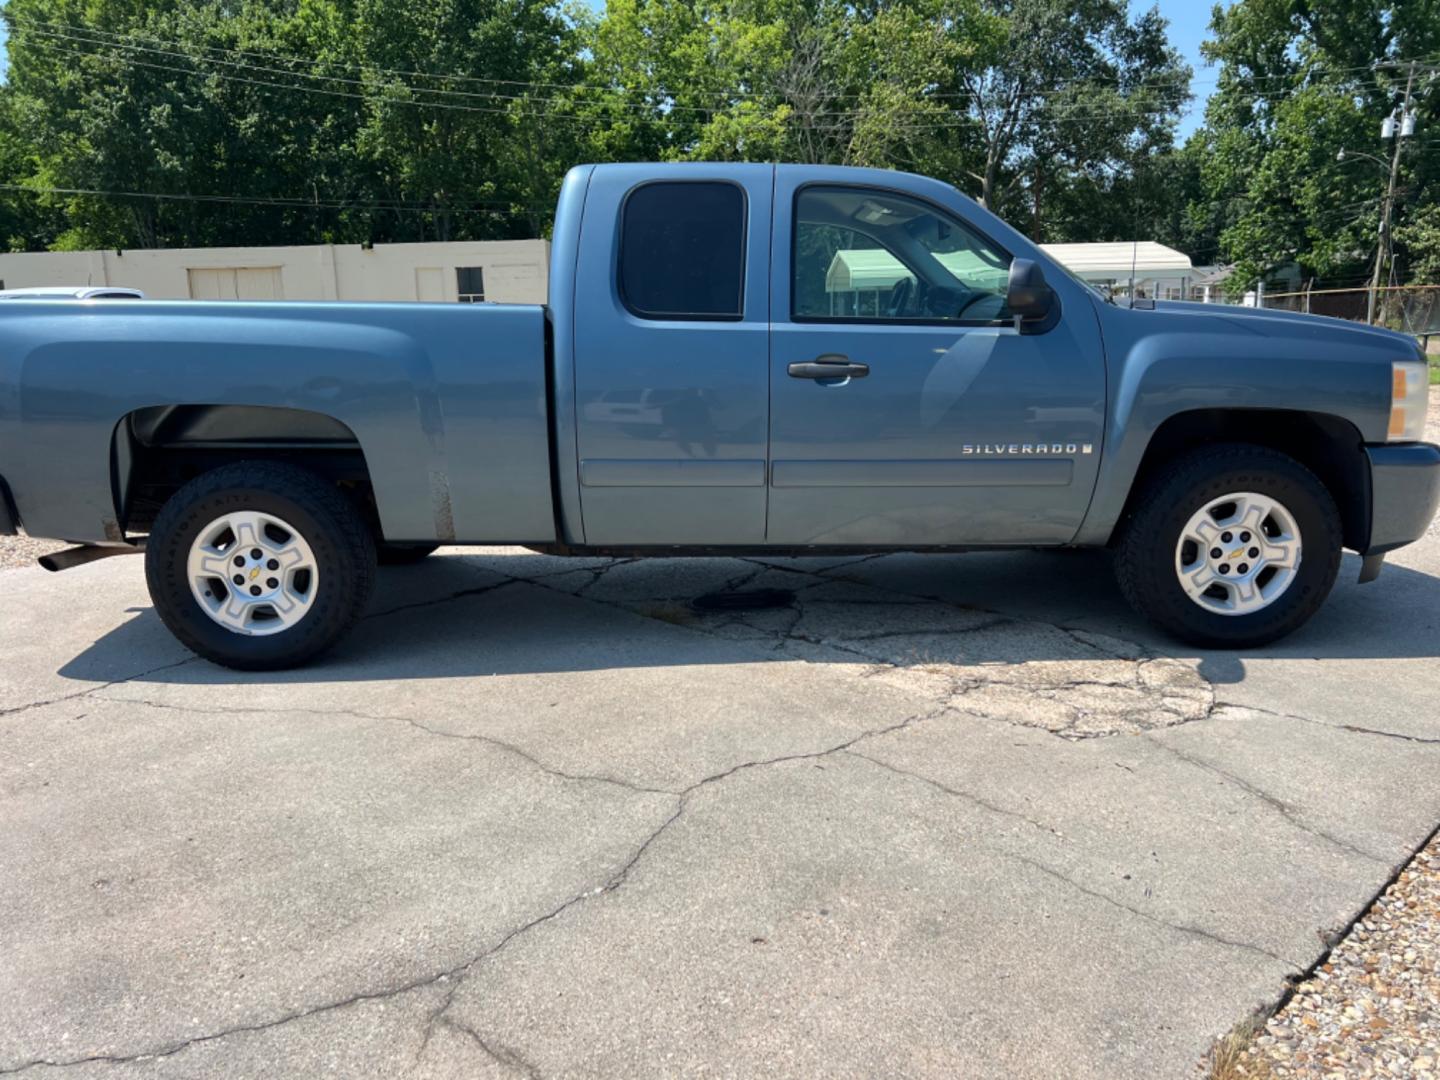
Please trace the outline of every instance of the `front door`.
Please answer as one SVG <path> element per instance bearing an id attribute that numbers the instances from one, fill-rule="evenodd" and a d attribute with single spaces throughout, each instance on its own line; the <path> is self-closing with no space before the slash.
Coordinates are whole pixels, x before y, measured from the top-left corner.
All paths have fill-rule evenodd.
<path id="1" fill-rule="evenodd" d="M 882 186 L 806 184 L 801 171 L 777 170 L 772 276 L 770 493 L 766 542 L 773 545 L 859 545 L 913 547 L 936 545 L 1063 543 L 1073 538 L 1088 506 L 1099 462 L 1105 385 L 1103 353 L 1095 314 L 1074 283 L 1065 281 L 1059 320 L 1044 330 L 1019 332 L 1003 307 L 1011 254 L 965 221 L 958 195 L 945 206 L 935 192 L 917 194 Z"/>

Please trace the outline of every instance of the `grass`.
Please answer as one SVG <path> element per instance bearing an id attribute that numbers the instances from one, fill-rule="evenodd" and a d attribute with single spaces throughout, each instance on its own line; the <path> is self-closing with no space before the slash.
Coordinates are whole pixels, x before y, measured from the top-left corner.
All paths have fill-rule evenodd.
<path id="1" fill-rule="evenodd" d="M 1265 1019 L 1257 1015 L 1240 1022 L 1226 1035 L 1216 1041 L 1209 1054 L 1207 1080 L 1272 1080 L 1274 1075 L 1267 1061 L 1259 1057 L 1247 1056 L 1247 1051 L 1254 1039 L 1264 1029 Z"/>
<path id="2" fill-rule="evenodd" d="M 1432 359 L 1429 362 L 1429 381 L 1431 385 L 1440 385 L 1440 360 Z"/>

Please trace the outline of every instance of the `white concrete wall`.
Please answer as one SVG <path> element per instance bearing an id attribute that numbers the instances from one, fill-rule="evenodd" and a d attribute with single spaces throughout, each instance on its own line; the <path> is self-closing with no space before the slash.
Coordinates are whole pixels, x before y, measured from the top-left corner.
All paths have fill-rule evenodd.
<path id="1" fill-rule="evenodd" d="M 266 299 L 273 290 L 274 273 L 224 275 L 223 270 L 279 271 L 281 298 L 289 300 L 346 300 L 411 301 L 433 298 L 451 301 L 457 298 L 457 267 L 483 267 L 486 301 L 542 304 L 546 299 L 549 256 L 548 240 L 378 244 L 369 251 L 357 245 L 176 249 L 0 254 L 0 279 L 6 288 L 51 285 L 108 285 L 138 288 L 153 299 L 192 299 L 192 277 L 198 294 L 210 296 L 258 290 Z"/>

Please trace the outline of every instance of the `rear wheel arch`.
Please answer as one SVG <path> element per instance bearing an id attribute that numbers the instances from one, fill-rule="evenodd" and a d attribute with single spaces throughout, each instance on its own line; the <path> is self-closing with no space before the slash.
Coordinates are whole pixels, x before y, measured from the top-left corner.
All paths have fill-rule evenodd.
<path id="1" fill-rule="evenodd" d="M 1132 518 L 1145 492 L 1169 464 L 1201 447 L 1213 444 L 1246 444 L 1274 450 L 1293 458 L 1316 475 L 1329 491 L 1340 514 L 1345 547 L 1363 551 L 1369 542 L 1371 494 L 1370 475 L 1362 435 L 1352 422 L 1330 413 L 1262 408 L 1219 408 L 1187 411 L 1170 416 L 1151 436 L 1131 483 L 1125 504 L 1112 535 L 1112 541 L 1118 539 L 1127 521 Z"/>
<path id="2" fill-rule="evenodd" d="M 333 416 L 321 412 L 276 406 L 195 403 L 146 407 L 129 412 L 117 423 L 112 440 L 111 479 L 117 520 L 125 533 L 146 533 L 171 495 L 196 477 L 237 462 L 271 462 L 299 467 L 330 482 L 354 503 L 379 541 L 381 533 L 369 467 L 359 440 L 351 428 Z"/>

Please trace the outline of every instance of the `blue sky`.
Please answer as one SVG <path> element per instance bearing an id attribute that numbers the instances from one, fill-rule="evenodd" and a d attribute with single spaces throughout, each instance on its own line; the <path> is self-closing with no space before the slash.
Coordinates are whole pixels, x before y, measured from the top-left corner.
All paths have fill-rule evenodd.
<path id="1" fill-rule="evenodd" d="M 1196 73 L 1192 87 L 1196 98 L 1181 124 L 1179 133 L 1182 142 L 1202 121 L 1205 98 L 1214 87 L 1215 69 L 1204 67 L 1199 47 L 1206 36 L 1210 18 L 1211 0 L 1153 0 L 1158 6 L 1161 13 L 1169 22 L 1170 41 L 1181 51 Z M 0 22 L 0 80 L 4 77 L 4 54 L 5 26 Z M 1149 8 L 1152 0 L 1131 0 L 1131 10 L 1137 12 Z M 603 6 L 603 0 L 590 0 L 597 7 Z M 1221 0 L 1228 6 L 1229 0 Z"/>
<path id="2" fill-rule="evenodd" d="M 1192 89 L 1195 99 L 1180 125 L 1180 137 L 1182 141 L 1202 122 L 1205 100 L 1214 88 L 1218 68 L 1206 67 L 1200 53 L 1200 43 L 1207 37 L 1211 13 L 1211 3 L 1207 0 L 1155 0 L 1160 12 L 1169 22 L 1168 34 L 1172 44 L 1179 49 L 1194 70 Z M 1131 0 L 1132 11 L 1146 10 L 1151 4 L 1147 0 Z"/>

